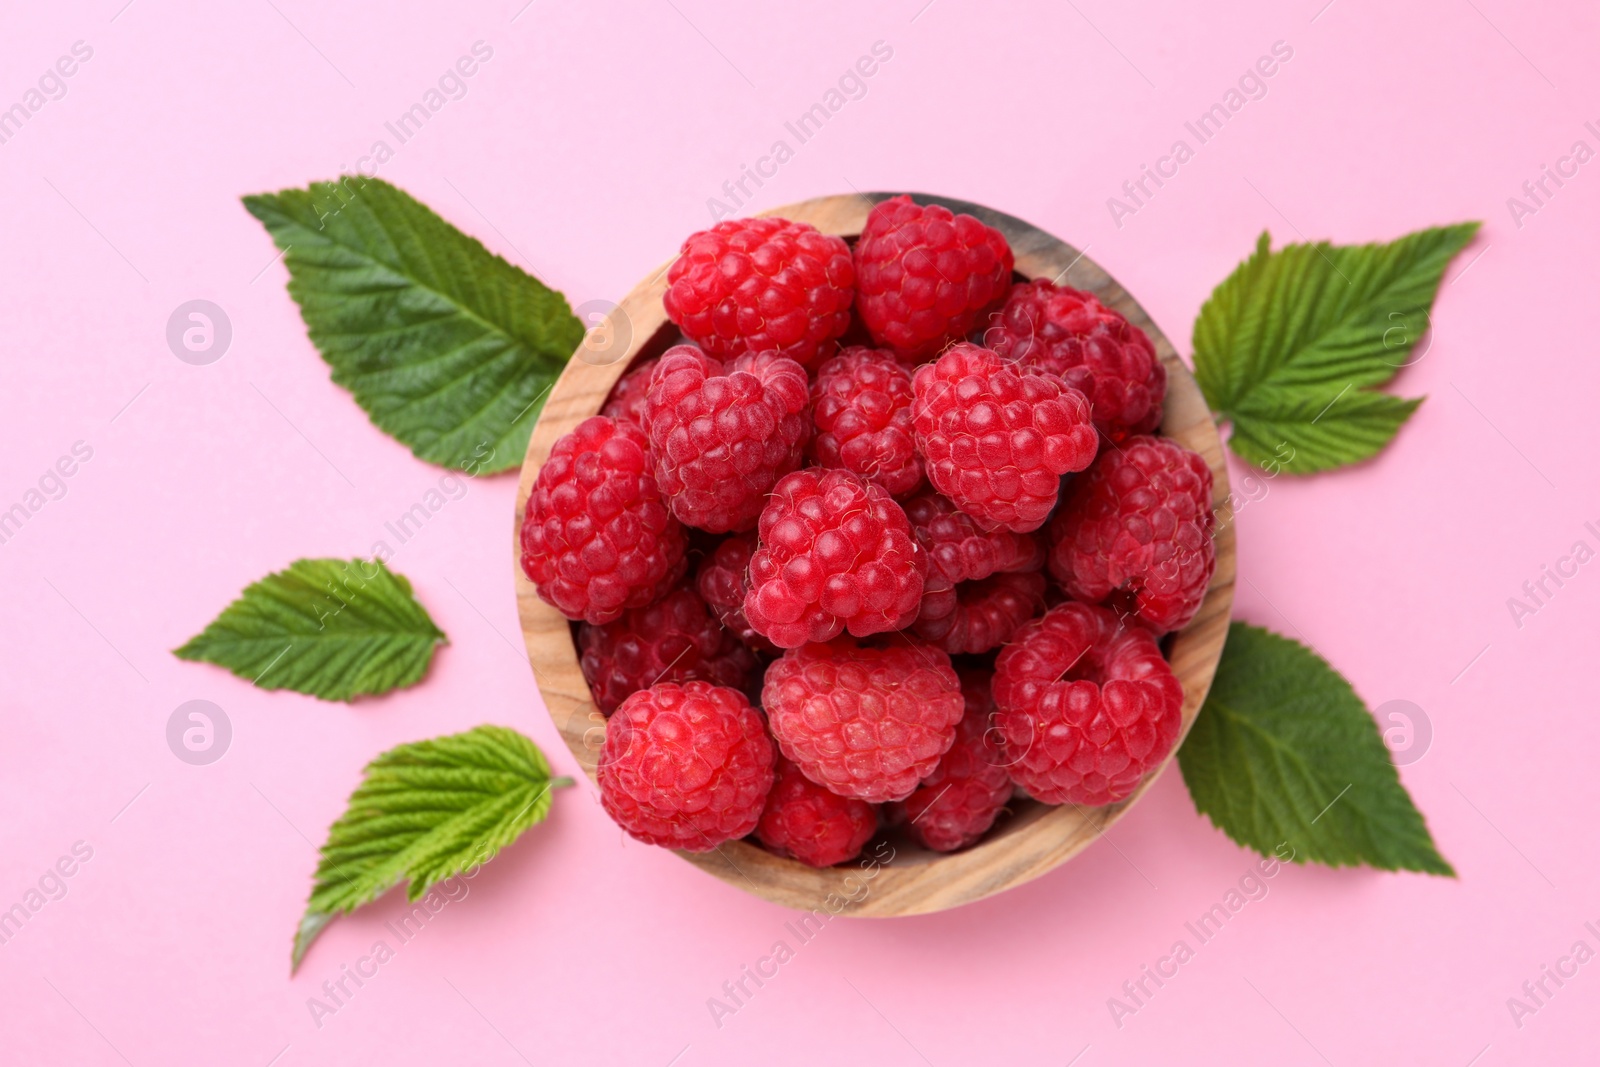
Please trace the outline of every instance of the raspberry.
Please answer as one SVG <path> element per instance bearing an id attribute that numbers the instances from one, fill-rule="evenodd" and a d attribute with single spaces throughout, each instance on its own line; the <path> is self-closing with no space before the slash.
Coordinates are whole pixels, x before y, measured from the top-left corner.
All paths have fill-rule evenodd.
<path id="1" fill-rule="evenodd" d="M 902 628 L 916 618 L 926 575 L 924 556 L 912 537 L 905 513 L 881 487 L 843 470 L 809 469 L 793 473 L 779 481 L 759 520 L 759 545 L 749 564 L 751 587 L 743 606 L 752 627 L 783 649 L 831 639 L 845 630 L 858 637 Z"/>
<path id="2" fill-rule="evenodd" d="M 679 345 L 664 353 L 652 376 L 646 408 L 656 478 L 677 519 L 715 534 L 754 527 L 770 490 L 778 479 L 799 466 L 810 429 L 806 371 L 792 360 L 767 353 L 742 357 L 724 367 L 691 345 Z"/>
<path id="3" fill-rule="evenodd" d="M 1002 749 L 992 723 L 994 708 L 990 685 L 991 672 L 984 670 L 962 670 L 959 674 L 965 709 L 954 743 L 935 769 L 901 805 L 911 836 L 929 849 L 942 852 L 954 851 L 976 842 L 990 828 L 1014 792 Z"/>
<path id="4" fill-rule="evenodd" d="M 1042 611 L 1045 605 L 1046 582 L 1042 574 L 1035 572 L 999 573 L 980 580 L 960 583 L 953 588 L 931 595 L 925 592 L 922 609 L 911 630 L 920 638 L 952 654 L 982 654 L 1004 644 L 1020 626 Z"/>
<path id="5" fill-rule="evenodd" d="M 626 832 L 644 842 L 701 853 L 748 834 L 756 827 L 774 779 L 774 750 L 759 714 L 739 691 L 701 681 L 658 684 L 630 695 L 609 719 L 597 773 L 602 806 Z"/>
<path id="6" fill-rule="evenodd" d="M 685 568 L 686 531 L 670 513 L 657 488 L 643 431 L 630 424 L 598 416 L 586 420 L 555 443 L 532 488 L 521 529 L 522 569 L 542 597 L 569 618 L 600 625 L 618 618 L 626 609 L 647 604 L 677 583 Z"/>
<path id="7" fill-rule="evenodd" d="M 1214 516 L 1211 507 L 1213 476 L 1202 457 L 1168 439 L 1140 436 L 1102 454 L 1073 486 L 1050 527 L 1050 572 L 1074 598 L 1087 602 L 1108 602 L 1119 610 L 1132 613 L 1158 633 L 1182 628 L 1193 618 L 1201 604 L 1215 569 Z"/>
<path id="8" fill-rule="evenodd" d="M 630 694 L 660 682 L 680 682 L 697 679 L 748 692 L 757 668 L 753 654 L 713 618 L 695 590 L 685 585 L 650 605 L 630 610 L 617 620 L 599 627 L 581 623 L 577 632 L 581 667 L 599 711 L 608 715 Z"/>
<path id="9" fill-rule="evenodd" d="M 794 763 L 780 756 L 777 761 L 776 778 L 756 831 L 758 838 L 771 850 L 817 868 L 828 867 L 854 858 L 876 831 L 879 816 L 873 806 L 860 799 L 840 797 L 808 779 Z"/>
<path id="10" fill-rule="evenodd" d="M 1085 397 L 1052 374 L 1026 372 L 989 350 L 963 342 L 949 348 L 936 362 L 919 367 L 914 377 L 913 422 L 929 481 L 984 528 L 1030 532 L 1042 525 L 1057 501 L 1061 475 L 1088 467 L 1099 444 Z"/>
<path id="11" fill-rule="evenodd" d="M 992 692 L 998 709 L 996 724 L 1003 740 L 1012 779 L 1036 799 L 1049 804 L 1072 803 L 1099 807 L 1128 797 L 1145 773 L 1160 764 L 1174 747 L 1180 727 L 1183 689 L 1161 654 L 1155 636 L 1140 626 L 1124 627 L 1115 614 L 1099 607 L 1068 601 L 1023 627 L 997 658 Z"/>
<path id="12" fill-rule="evenodd" d="M 893 496 L 900 497 L 912 492 L 923 481 L 922 463 L 916 453 L 911 423 L 913 392 L 910 373 L 887 351 L 856 346 L 846 349 L 820 366 L 810 390 L 816 432 L 809 448 L 815 463 L 825 467 L 846 469 L 877 482 Z"/>
<path id="13" fill-rule="evenodd" d="M 825 644 L 810 644 L 788 651 L 767 669 L 761 700 L 782 753 L 797 764 L 806 777 L 837 794 L 876 803 L 904 799 L 935 767 L 953 742 L 964 709 L 958 679 L 944 652 L 909 643 L 880 647 L 859 647 L 845 638 Z"/>
<path id="14" fill-rule="evenodd" d="M 622 421 L 629 421 L 645 430 L 645 407 L 653 370 L 659 360 L 651 359 L 628 371 L 614 386 L 599 414 Z"/>
<path id="15" fill-rule="evenodd" d="M 696 576 L 696 586 L 704 602 L 725 628 L 747 647 L 763 653 L 777 652 L 777 648 L 751 626 L 744 613 L 743 606 L 750 587 L 749 562 L 757 547 L 757 538 L 753 532 L 728 536 L 701 563 Z"/>
<path id="16" fill-rule="evenodd" d="M 714 357 L 725 361 L 750 352 L 775 351 L 810 368 L 848 327 L 856 274 L 849 247 L 842 238 L 822 234 L 810 225 L 777 218 L 752 218 L 719 222 L 712 229 L 689 236 L 669 271 L 664 303 L 669 318 Z"/>
<path id="17" fill-rule="evenodd" d="M 1059 286 L 1043 279 L 1013 285 L 1003 307 L 991 316 L 991 325 L 983 334 L 985 346 L 1034 370 L 1054 373 L 1090 399 L 1095 424 L 1112 442 L 1153 431 L 1160 425 L 1167 373 L 1147 335 L 1119 313 L 1102 305 L 1093 294 Z"/>
<path id="18" fill-rule="evenodd" d="M 903 506 L 915 537 L 928 554 L 929 589 L 933 587 L 936 576 L 943 579 L 947 587 L 962 582 L 985 578 L 994 573 L 1042 569 L 1045 562 L 1044 549 L 1035 536 L 1003 529 L 987 531 L 947 498 L 933 491 L 925 491 L 905 502 Z"/>
<path id="19" fill-rule="evenodd" d="M 854 250 L 860 318 L 876 342 L 915 362 L 933 355 L 950 342 L 966 336 L 986 309 L 1003 297 L 1012 277 L 1013 254 L 1003 235 L 969 215 L 955 215 L 940 205 L 917 205 L 907 196 L 897 196 L 873 207 Z"/>

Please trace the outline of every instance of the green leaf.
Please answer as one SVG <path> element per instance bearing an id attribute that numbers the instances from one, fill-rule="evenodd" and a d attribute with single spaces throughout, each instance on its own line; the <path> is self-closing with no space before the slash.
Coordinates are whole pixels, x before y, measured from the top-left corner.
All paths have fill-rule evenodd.
<path id="1" fill-rule="evenodd" d="M 549 813 L 551 789 L 573 785 L 570 777 L 552 778 L 546 758 L 536 745 L 515 730 L 485 724 L 463 733 L 398 746 L 380 755 L 365 768 L 363 780 L 350 796 L 345 813 L 332 825 L 322 849 L 310 898 L 294 939 L 291 967 L 297 969 L 311 943 L 334 918 L 372 901 L 405 880 L 408 901 L 420 900 L 435 883 L 456 874 L 475 877 L 477 869 Z"/>
<path id="2" fill-rule="evenodd" d="M 1296 862 L 1311 860 L 1335 867 L 1362 864 L 1386 870 L 1412 870 L 1454 877 L 1455 872 L 1438 852 L 1422 818 L 1400 781 L 1374 720 L 1348 682 L 1312 651 L 1290 639 L 1235 621 L 1205 705 L 1179 752 L 1181 770 L 1198 809 L 1236 842 L 1268 856 L 1287 841 Z"/>
<path id="3" fill-rule="evenodd" d="M 290 271 L 289 292 L 299 304 L 310 337 L 332 369 L 333 380 L 348 389 L 374 422 L 424 460 L 478 474 L 508 469 L 520 464 L 545 396 L 584 334 L 563 296 L 486 249 L 406 193 L 382 180 L 348 176 L 336 183 L 314 183 L 307 189 L 244 197 L 244 206 L 268 228 Z"/>
<path id="4" fill-rule="evenodd" d="M 1430 313 L 1443 273 L 1452 258 L 1473 239 L 1480 223 L 1471 222 L 1419 231 L 1387 244 L 1332 246 L 1327 243 L 1293 244 L 1272 253 L 1268 234 L 1262 233 L 1254 253 L 1217 287 L 1202 308 L 1193 333 L 1195 375 L 1212 409 L 1234 425 L 1230 445 L 1242 458 L 1276 472 L 1311 473 L 1369 459 L 1388 442 L 1421 400 L 1403 400 L 1375 391 L 1405 365 L 1430 323 Z"/>
<path id="5" fill-rule="evenodd" d="M 206 629 L 173 653 L 182 659 L 215 663 L 265 689 L 288 689 L 330 700 L 346 701 L 415 684 L 424 676 L 435 648 L 447 639 L 415 597 L 407 579 L 388 570 L 380 560 L 303 559 L 250 585 Z"/>

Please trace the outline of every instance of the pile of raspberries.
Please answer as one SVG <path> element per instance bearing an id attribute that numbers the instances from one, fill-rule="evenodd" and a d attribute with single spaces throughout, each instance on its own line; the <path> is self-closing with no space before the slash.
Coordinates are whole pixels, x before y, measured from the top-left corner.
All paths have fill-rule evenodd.
<path id="1" fill-rule="evenodd" d="M 1167 376 L 1147 335 L 1091 295 L 1042 280 L 1018 281 L 1006 238 L 977 219 L 901 196 L 877 204 L 855 244 L 779 217 L 726 221 L 688 238 L 670 269 L 664 305 L 682 340 L 628 371 L 601 411 L 558 442 L 534 483 L 521 530 L 522 567 L 541 597 L 576 622 L 582 669 L 608 726 L 597 769 L 603 807 L 634 838 L 696 852 L 752 835 L 773 852 L 819 868 L 849 861 L 879 832 L 897 832 L 936 852 L 967 848 L 987 834 L 1017 791 L 1045 804 L 1104 805 L 1124 799 L 1174 748 L 1184 694 L 1158 643 L 1195 616 L 1214 572 L 1212 475 L 1201 457 L 1158 435 Z"/>

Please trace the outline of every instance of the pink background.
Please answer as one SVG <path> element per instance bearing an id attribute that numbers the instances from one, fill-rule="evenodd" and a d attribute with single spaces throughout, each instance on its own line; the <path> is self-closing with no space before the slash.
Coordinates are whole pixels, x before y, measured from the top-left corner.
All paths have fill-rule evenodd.
<path id="1" fill-rule="evenodd" d="M 6 740 L 0 751 L 0 908 L 17 901 L 80 840 L 94 855 L 0 952 L 1 1060 L 58 1064 L 785 1063 L 1568 1063 L 1591 1060 L 1600 964 L 1591 962 L 1518 1028 L 1505 1003 L 1600 921 L 1594 671 L 1600 563 L 1590 563 L 1519 629 L 1505 602 L 1600 520 L 1594 432 L 1595 235 L 1600 232 L 1600 162 L 1591 162 L 1519 227 L 1506 202 L 1600 123 L 1592 6 L 1488 0 L 1106 3 L 830 2 L 808 12 L 697 0 L 315 4 L 304 0 L 75 0 L 8 13 L 0 48 L 0 107 L 17 100 L 79 39 L 94 55 L 0 152 L 5 380 L 0 397 L 0 509 L 18 501 L 80 439 L 94 454 L 0 551 Z M 620 839 L 584 782 L 318 1028 L 306 1000 L 388 934 L 396 897 L 332 925 L 292 980 L 287 955 L 321 839 L 368 759 L 388 746 L 493 721 L 525 730 L 571 772 L 519 648 L 508 556 L 514 474 L 475 481 L 394 557 L 451 639 L 421 687 L 350 707 L 254 689 L 222 671 L 170 656 L 248 582 L 300 556 L 361 554 L 442 476 L 370 425 L 309 344 L 268 238 L 237 198 L 331 176 L 355 160 L 478 39 L 494 56 L 380 173 L 580 302 L 617 298 L 708 219 L 706 202 L 881 39 L 894 56 L 757 194 L 750 210 L 849 189 L 922 189 L 987 202 L 1084 246 L 1141 300 L 1186 355 L 1198 306 L 1261 232 L 1359 242 L 1471 217 L 1487 221 L 1442 288 L 1431 346 L 1395 387 L 1430 399 L 1376 463 L 1307 481 L 1276 480 L 1240 513 L 1239 616 L 1309 641 L 1373 704 L 1412 700 L 1432 723 L 1432 746 L 1402 774 L 1460 879 L 1288 868 L 1120 1029 L 1106 1005 L 1254 863 L 1196 813 L 1175 771 L 1098 847 L 1027 887 L 941 916 L 832 923 L 718 1029 L 705 1002 L 782 938 L 792 914 L 706 877 L 669 854 Z M 1138 212 L 1115 226 L 1105 203 L 1281 39 L 1294 58 Z M 210 367 L 180 363 L 164 340 L 172 309 L 196 297 L 220 303 L 233 324 L 232 348 Z M 235 733 L 221 762 L 190 767 L 167 750 L 166 719 L 191 698 L 221 704 Z"/>

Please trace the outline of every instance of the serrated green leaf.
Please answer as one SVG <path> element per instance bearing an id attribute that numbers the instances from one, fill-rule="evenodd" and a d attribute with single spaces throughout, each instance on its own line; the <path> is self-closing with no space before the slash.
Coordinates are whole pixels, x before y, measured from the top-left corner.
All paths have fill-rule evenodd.
<path id="1" fill-rule="evenodd" d="M 1307 474 L 1369 459 L 1388 442 L 1418 403 L 1374 391 L 1409 361 L 1415 345 L 1429 327 L 1431 310 L 1445 267 L 1477 232 L 1477 222 L 1421 230 L 1384 245 L 1332 246 L 1327 243 L 1293 244 L 1272 253 L 1268 234 L 1262 233 L 1254 253 L 1217 287 L 1202 308 L 1193 333 L 1195 375 L 1212 409 L 1234 425 L 1230 445 L 1239 456 L 1255 463 L 1275 462 L 1284 471 Z"/>
<path id="2" fill-rule="evenodd" d="M 374 900 L 404 881 L 409 901 L 421 900 L 433 885 L 453 875 L 475 876 L 477 869 L 549 813 L 551 789 L 573 785 L 570 777 L 552 778 L 545 756 L 531 740 L 508 728 L 484 724 L 467 732 L 396 746 L 369 763 L 342 816 L 332 826 L 322 848 L 311 894 L 292 947 L 292 969 L 297 969 L 310 945 L 331 920 Z"/>
<path id="3" fill-rule="evenodd" d="M 478 474 L 508 469 L 520 464 L 545 395 L 583 337 L 583 328 L 563 297 L 459 231 L 409 194 L 381 180 L 348 176 L 341 181 L 243 198 L 244 205 L 269 231 L 290 270 L 289 292 L 299 304 L 310 338 L 332 368 L 334 381 L 348 389 L 376 425 L 408 446 L 421 459 Z"/>
<path id="4" fill-rule="evenodd" d="M 419 682 L 426 672 L 434 650 L 447 639 L 415 597 L 407 579 L 388 570 L 380 560 L 303 559 L 252 584 L 207 627 L 173 654 L 185 660 L 213 662 L 265 689 L 289 689 L 328 700 L 349 701 L 359 696 L 380 694 Z"/>
<path id="5" fill-rule="evenodd" d="M 1372 716 L 1347 681 L 1311 650 L 1289 639 L 1243 623 L 1234 622 L 1208 698 L 1178 755 L 1182 773 L 1198 809 L 1236 842 L 1269 856 L 1285 841 L 1293 848 L 1295 862 L 1310 860 L 1335 867 L 1363 864 L 1386 870 L 1412 870 L 1454 877 L 1454 871 L 1438 852 L 1422 818 L 1402 784 Z"/>

